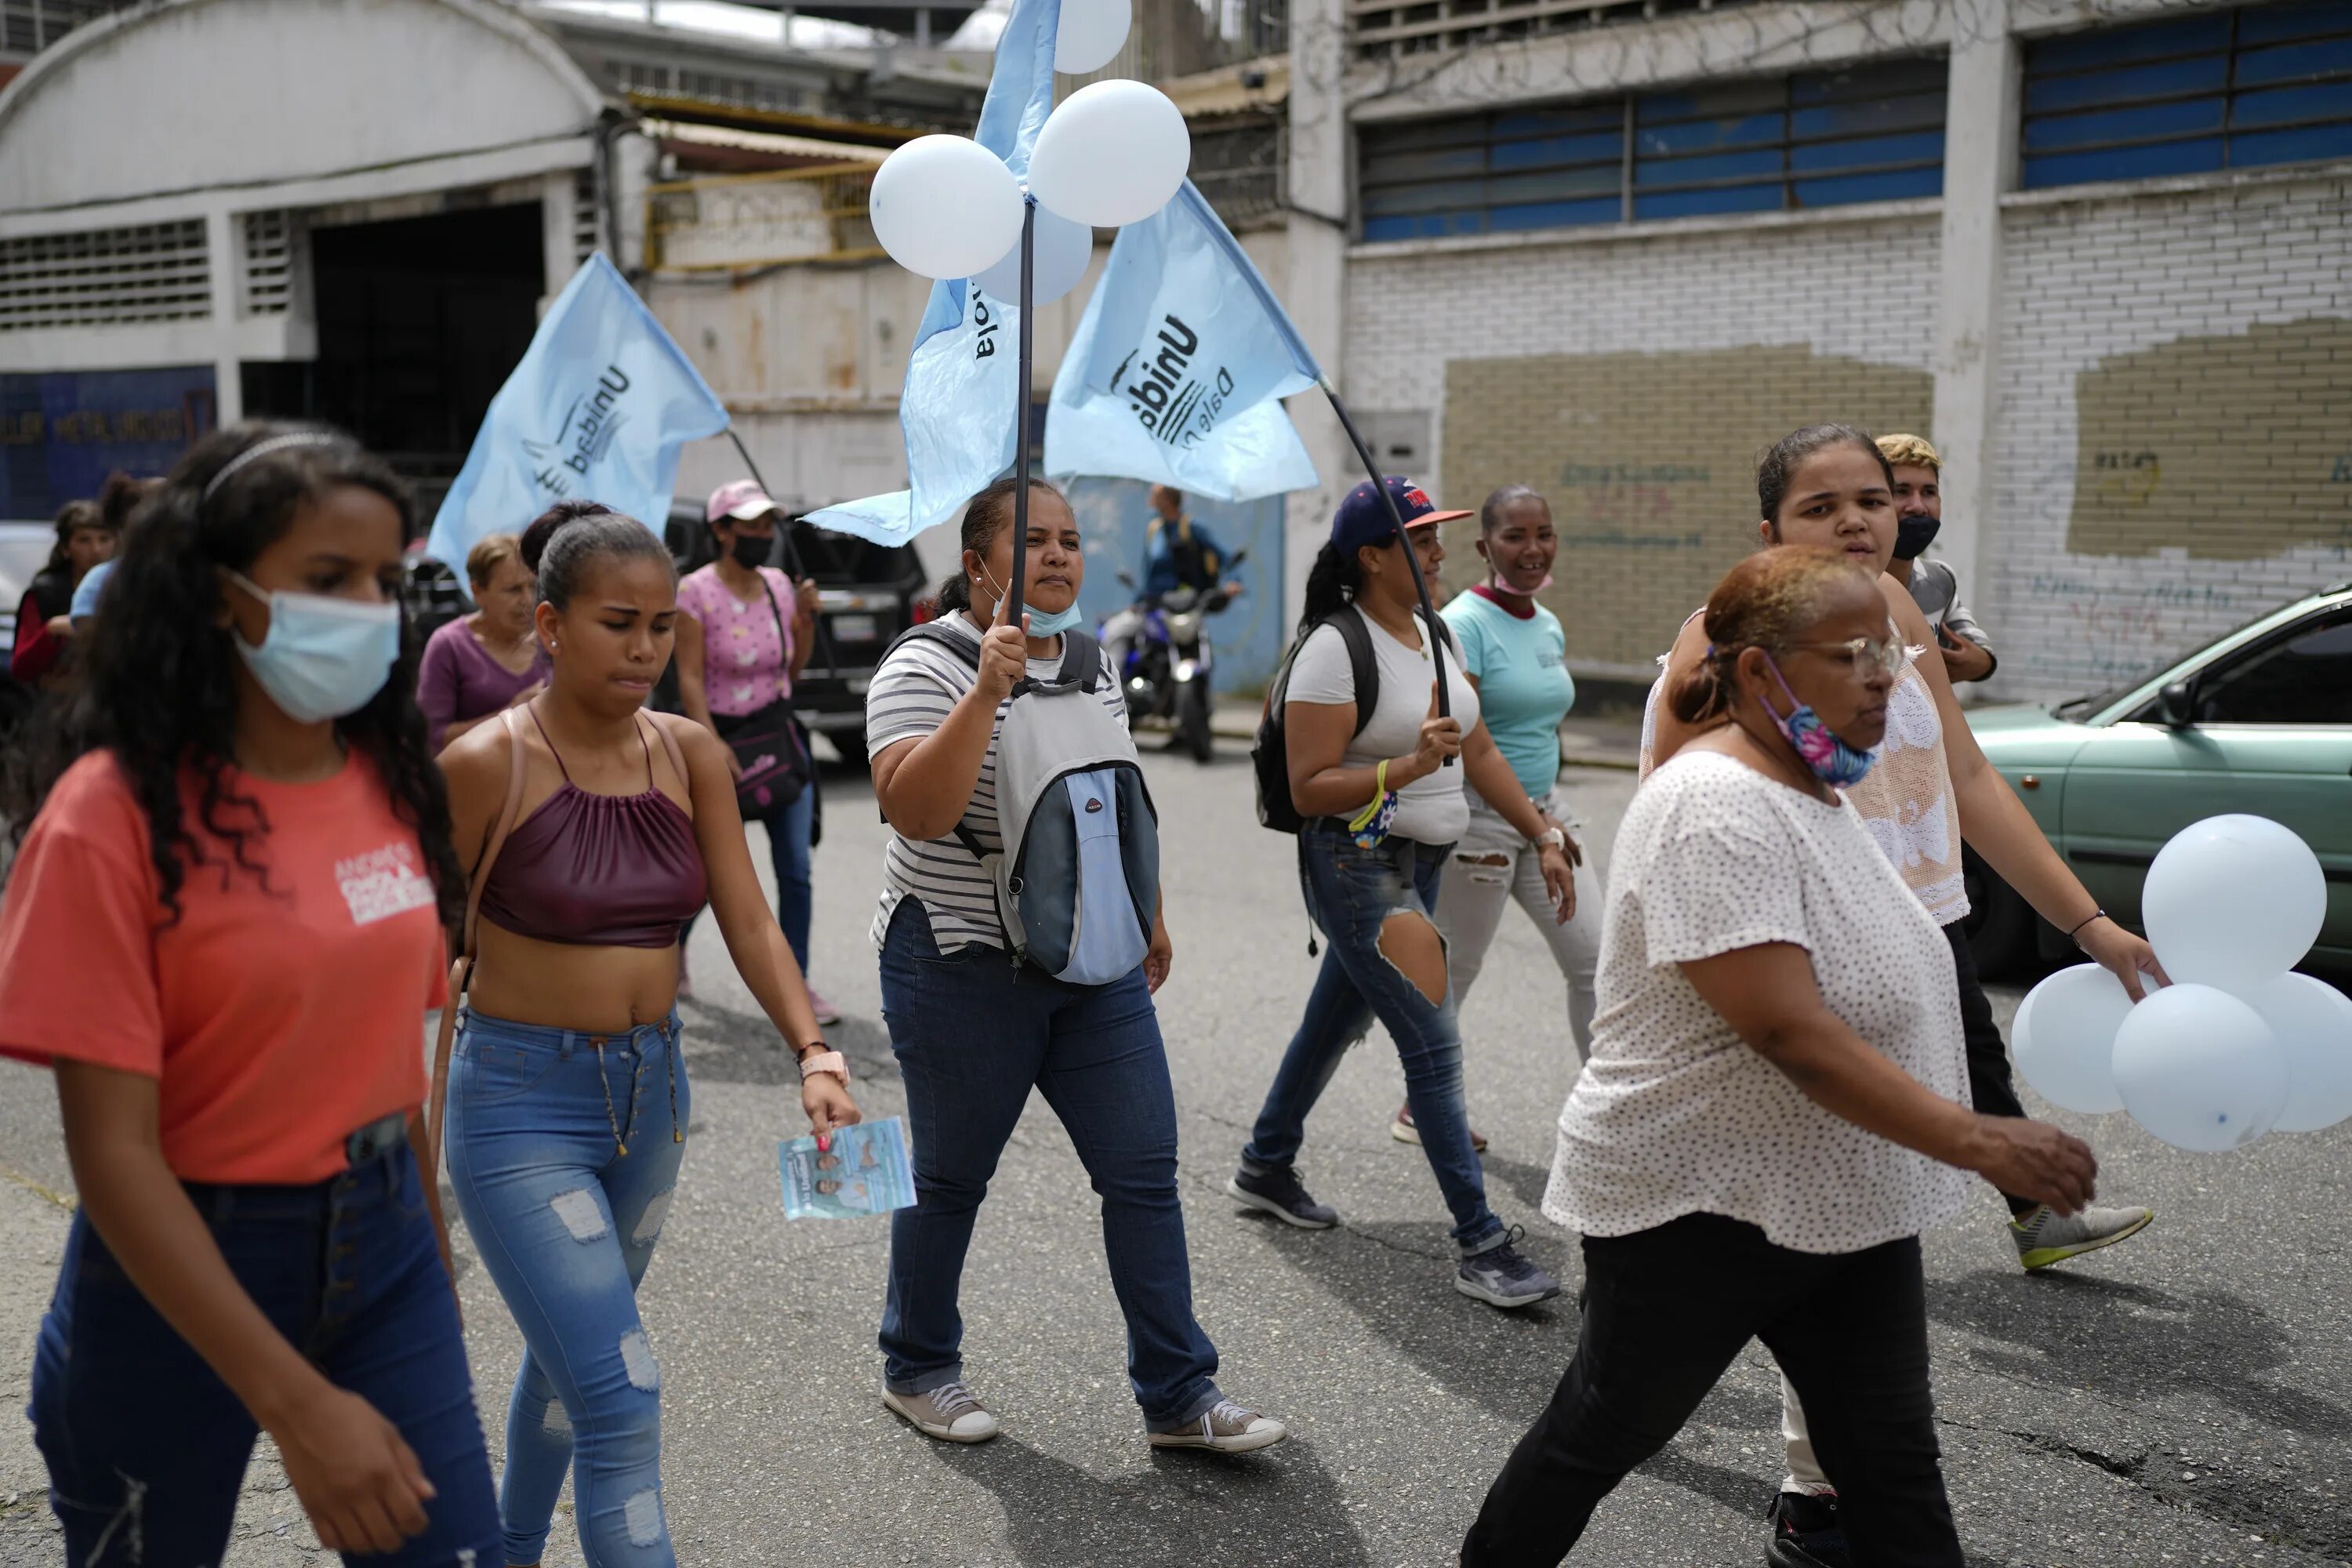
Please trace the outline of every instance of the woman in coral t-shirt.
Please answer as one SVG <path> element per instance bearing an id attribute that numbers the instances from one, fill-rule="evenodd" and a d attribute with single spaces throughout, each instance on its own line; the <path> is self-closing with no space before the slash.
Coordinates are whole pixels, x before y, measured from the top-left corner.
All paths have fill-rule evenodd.
<path id="1" fill-rule="evenodd" d="M 30 1413 L 73 1563 L 221 1562 L 257 1431 L 268 1431 L 322 1544 L 387 1563 L 489 1560 L 501 1541 L 433 1183 L 420 1173 L 423 1014 L 443 993 L 443 925 L 461 913 L 466 886 L 449 845 L 447 802 L 414 701 L 415 647 L 404 645 L 396 589 L 415 519 L 406 489 L 383 462 L 333 432 L 248 423 L 198 442 L 133 523 L 89 654 L 89 688 L 6 815 L 28 826 L 0 905 L 0 1054 L 52 1067 L 79 1205 L 36 1354 Z"/>

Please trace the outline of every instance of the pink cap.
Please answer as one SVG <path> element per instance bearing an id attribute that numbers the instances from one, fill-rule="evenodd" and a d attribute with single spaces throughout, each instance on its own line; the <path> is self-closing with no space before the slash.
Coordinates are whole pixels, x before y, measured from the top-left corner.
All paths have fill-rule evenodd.
<path id="1" fill-rule="evenodd" d="M 749 520 L 780 509 L 754 480 L 747 479 L 723 485 L 710 494 L 706 508 L 706 521 L 714 522 L 723 518 Z"/>

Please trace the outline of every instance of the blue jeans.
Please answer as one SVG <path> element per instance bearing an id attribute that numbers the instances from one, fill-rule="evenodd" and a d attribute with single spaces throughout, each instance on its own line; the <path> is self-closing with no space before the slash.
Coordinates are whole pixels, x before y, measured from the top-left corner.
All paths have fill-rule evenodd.
<path id="1" fill-rule="evenodd" d="M 1176 1183 L 1178 1138 L 1172 1089 L 1152 1000 L 1140 966 L 1123 980 L 1095 987 L 1066 984 L 1031 968 L 1014 968 L 1003 950 L 974 944 L 942 956 L 920 900 L 908 897 L 893 913 L 879 963 L 884 1014 L 906 1088 L 918 1203 L 893 1215 L 887 1293 L 879 1338 L 890 1390 L 917 1394 L 961 1379 L 960 1281 L 979 1205 L 1034 1085 L 1066 1127 L 1100 1198 L 1106 1260 L 1128 1329 L 1129 1382 L 1150 1427 L 1164 1430 L 1196 1419 L 1218 1402 L 1216 1351 L 1193 1318 L 1187 1247 Z"/>
<path id="2" fill-rule="evenodd" d="M 524 1338 L 527 1351 L 509 1401 L 500 1504 L 507 1563 L 540 1563 L 565 1471 L 573 1470 L 575 1516 L 583 1554 L 591 1568 L 667 1568 L 676 1563 L 661 1505 L 658 1370 L 634 1299 L 672 1199 L 691 1108 L 676 1016 L 607 1037 L 466 1013 L 457 1037 L 448 1095 L 447 1166 L 466 1225 Z"/>
<path id="3" fill-rule="evenodd" d="M 812 864 L 812 826 L 818 785 L 813 779 L 791 805 L 765 820 L 777 892 L 778 920 L 803 974 L 807 973 L 813 914 Z"/>
<path id="4" fill-rule="evenodd" d="M 499 1539 L 490 1476 L 451 1286 L 405 1142 L 331 1180 L 301 1186 L 187 1184 L 187 1193 L 238 1282 L 276 1328 L 334 1384 L 360 1395 L 397 1426 L 436 1489 L 426 1531 L 393 1554 L 346 1558 L 373 1564 L 448 1564 L 474 1552 L 487 1567 Z M 79 1568 L 192 1568 L 224 1562 L 257 1426 L 241 1402 L 135 1287 L 85 1214 L 73 1219 L 56 1290 L 37 1342 L 29 1415 L 52 1482 L 51 1504 L 64 1529 L 65 1560 Z"/>
<path id="5" fill-rule="evenodd" d="M 1501 1241 L 1505 1228 L 1486 1204 L 1482 1170 L 1472 1142 L 1463 1095 L 1462 1050 L 1452 989 L 1435 1005 L 1379 950 L 1383 922 L 1400 910 L 1430 915 L 1449 846 L 1427 846 L 1392 839 L 1373 850 L 1361 849 L 1347 835 L 1310 826 L 1299 837 L 1309 911 L 1327 937 L 1327 947 L 1300 1025 L 1291 1040 L 1242 1157 L 1244 1169 L 1256 1173 L 1289 1166 L 1303 1144 L 1305 1120 L 1329 1082 L 1347 1050 L 1365 1037 L 1376 1016 L 1396 1043 L 1415 1127 L 1454 1220 L 1452 1235 L 1465 1255 L 1484 1251 Z"/>
<path id="6" fill-rule="evenodd" d="M 812 834 L 818 784 L 813 780 L 791 805 L 760 821 L 767 832 L 777 893 L 777 919 L 803 975 L 807 974 L 813 915 Z M 679 932 L 682 950 L 700 911 L 686 921 Z"/>

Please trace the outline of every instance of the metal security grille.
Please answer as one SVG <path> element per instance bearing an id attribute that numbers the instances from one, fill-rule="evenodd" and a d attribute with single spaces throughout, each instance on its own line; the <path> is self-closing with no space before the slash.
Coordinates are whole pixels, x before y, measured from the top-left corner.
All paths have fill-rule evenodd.
<path id="1" fill-rule="evenodd" d="M 1817 207 L 1940 195 L 1947 89 L 1947 62 L 1941 58 L 1875 62 L 1846 69 L 1800 74 L 1775 80 L 1640 96 L 1633 100 L 1633 217 L 1648 218 Z"/>
<path id="2" fill-rule="evenodd" d="M 0 331 L 206 319 L 212 313 L 205 222 L 199 220 L 0 240 Z"/>
<path id="3" fill-rule="evenodd" d="M 294 223 L 292 215 L 283 209 L 243 214 L 243 312 L 249 316 L 281 315 L 290 309 L 294 289 Z"/>
<path id="4" fill-rule="evenodd" d="M 131 4 L 133 0 L 0 0 L 0 53 L 32 54 L 55 43 L 78 26 Z"/>
<path id="5" fill-rule="evenodd" d="M 1193 127 L 1190 177 L 1229 226 L 1279 213 L 1282 207 L 1287 148 L 1283 121 L 1271 116 L 1253 116 Z"/>
<path id="6" fill-rule="evenodd" d="M 573 210 L 573 250 L 575 262 L 584 262 L 603 245 L 601 215 L 594 172 L 584 167 L 575 175 Z"/>
<path id="7" fill-rule="evenodd" d="M 1947 68 L 1941 58 L 1916 58 L 1859 67 L 1540 108 L 1365 128 L 1360 139 L 1360 185 L 1365 240 L 1390 240 L 1798 208 L 1936 195 L 1941 191 Z"/>
<path id="8" fill-rule="evenodd" d="M 2032 42 L 2026 49 L 2021 182 L 2027 188 L 2152 177 L 2352 156 L 2352 0 L 2307 0 L 2299 4 L 2251 6 L 2143 26 L 2077 34 Z"/>
<path id="9" fill-rule="evenodd" d="M 1359 59 L 1380 60 L 1521 40 L 1577 29 L 1651 21 L 1662 16 L 1713 12 L 1751 0 L 1349 0 L 1347 27 L 1350 50 Z"/>

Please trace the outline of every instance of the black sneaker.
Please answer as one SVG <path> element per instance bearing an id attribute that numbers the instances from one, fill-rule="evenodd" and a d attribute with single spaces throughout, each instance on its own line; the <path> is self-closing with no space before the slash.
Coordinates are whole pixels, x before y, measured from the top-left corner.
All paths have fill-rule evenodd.
<path id="1" fill-rule="evenodd" d="M 1298 1179 L 1294 1167 L 1286 1166 L 1256 1174 L 1244 1168 L 1227 1183 L 1227 1194 L 1243 1204 L 1264 1211 L 1295 1226 L 1312 1229 L 1331 1228 L 1339 1223 L 1336 1210 L 1316 1202 Z"/>
<path id="2" fill-rule="evenodd" d="M 1454 1285 L 1459 1291 L 1504 1310 L 1520 1309 L 1559 1294 L 1559 1281 L 1520 1254 L 1515 1243 L 1524 1234 L 1523 1227 L 1513 1226 L 1500 1245 L 1461 1258 Z"/>
<path id="3" fill-rule="evenodd" d="M 1852 1568 L 1853 1562 L 1838 1515 L 1835 1493 L 1806 1494 L 1780 1491 L 1767 1514 L 1774 1531 L 1767 1560 L 1771 1568 Z"/>

